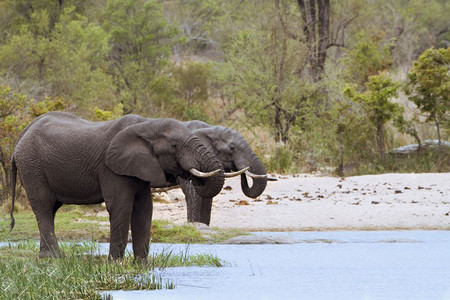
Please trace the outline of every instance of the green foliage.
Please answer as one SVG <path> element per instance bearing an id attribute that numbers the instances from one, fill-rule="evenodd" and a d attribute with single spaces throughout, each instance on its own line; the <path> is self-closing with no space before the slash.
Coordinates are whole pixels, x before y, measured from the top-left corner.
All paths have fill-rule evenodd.
<path id="1" fill-rule="evenodd" d="M 373 32 L 369 33 L 366 31 L 361 31 L 355 35 L 354 41 L 348 51 L 347 56 L 344 60 L 348 67 L 347 68 L 348 76 L 351 80 L 351 81 L 356 83 L 362 87 L 368 81 L 370 76 L 378 74 L 379 72 L 387 69 L 392 64 L 392 60 L 390 54 L 390 49 L 392 45 L 391 41 L 386 41 L 383 32 Z"/>
<path id="2" fill-rule="evenodd" d="M 47 98 L 46 100 L 38 102 L 34 102 L 30 103 L 30 110 L 29 115 L 30 113 L 31 118 L 35 118 L 48 112 L 53 111 L 62 111 L 66 108 L 66 104 L 62 98 L 58 98 L 54 99 Z"/>
<path id="3" fill-rule="evenodd" d="M 214 56 L 222 56 L 220 46 L 226 43 L 234 31 L 248 26 L 249 14 L 253 16 L 255 11 L 263 14 L 263 8 L 273 4 L 265 1 L 253 1 L 253 3 L 236 0 L 195 0 L 189 1 L 167 0 L 163 2 L 165 13 L 171 22 L 178 23 L 184 34 L 185 39 L 185 43 L 179 45 L 179 49 L 185 54 L 194 54 L 209 53 Z"/>
<path id="4" fill-rule="evenodd" d="M 412 68 L 409 73 L 410 87 L 417 93 L 410 97 L 423 112 L 427 112 L 431 114 L 435 113 L 441 116 L 445 114 L 449 107 L 450 95 L 450 80 L 449 76 L 450 66 L 450 48 L 444 49 L 435 49 L 431 48 L 424 51 L 414 63 Z"/>
<path id="5" fill-rule="evenodd" d="M 62 110 L 66 107 L 62 98 L 51 99 L 47 98 L 43 101 L 39 102 L 29 99 L 26 95 L 18 93 L 14 93 L 9 86 L 0 84 L 0 162 L 1 166 L 0 175 L 0 184 L 1 188 L 0 203 L 9 195 L 10 187 L 11 167 L 10 160 L 17 140 L 21 132 L 32 119 L 49 111 Z"/>
<path id="6" fill-rule="evenodd" d="M 402 112 L 402 110 L 399 105 L 390 101 L 394 97 L 396 97 L 399 86 L 399 84 L 392 81 L 392 79 L 383 74 L 370 76 L 368 82 L 366 83 L 367 91 L 363 93 L 350 93 L 351 89 L 346 89 L 345 94 L 350 98 L 362 104 L 366 111 L 370 121 L 375 125 L 384 124 L 395 116 Z"/>
<path id="7" fill-rule="evenodd" d="M 226 73 L 222 78 L 227 87 L 225 91 L 228 98 L 237 100 L 237 105 L 245 110 L 248 120 L 251 124 L 264 126 L 272 131 L 275 140 L 287 142 L 292 128 L 297 125 L 302 129 L 306 120 L 314 113 L 314 109 L 323 95 L 321 85 L 313 83 L 298 74 L 298 69 L 306 60 L 304 45 L 283 35 L 279 36 L 277 31 L 267 32 L 262 28 L 258 30 L 237 32 L 233 39 L 228 46 L 225 65 L 223 69 Z M 271 24 L 265 24 L 262 26 L 271 26 Z"/>
<path id="8" fill-rule="evenodd" d="M 211 80 L 212 72 L 211 65 L 207 63 L 193 62 L 189 62 L 185 64 L 174 68 L 173 73 L 178 85 L 177 92 L 181 98 L 185 100 L 188 106 L 197 103 L 203 103 L 208 97 L 209 81 Z"/>
<path id="9" fill-rule="evenodd" d="M 372 131 L 369 124 L 366 119 L 364 110 L 360 103 L 356 103 L 341 96 L 336 98 L 327 115 L 329 117 L 327 126 L 333 129 L 329 133 L 330 135 L 322 138 L 329 141 L 323 148 L 327 149 L 332 160 L 327 163 L 336 166 L 340 176 L 344 176 L 344 168 L 346 164 L 357 164 L 372 155 L 372 148 L 370 144 L 373 139 Z"/>
<path id="10" fill-rule="evenodd" d="M 210 120 L 205 110 L 205 104 L 209 96 L 209 90 L 211 83 L 213 72 L 211 63 L 204 63 L 192 61 L 189 61 L 178 66 L 174 66 L 172 70 L 173 77 L 171 93 L 170 97 L 172 100 L 159 101 L 159 105 L 163 104 L 165 107 L 169 106 L 170 110 L 177 115 L 180 119 L 191 120 L 195 119 L 209 122 Z"/>
<path id="11" fill-rule="evenodd" d="M 361 104 L 365 112 L 368 119 L 372 124 L 377 132 L 379 151 L 381 157 L 383 157 L 385 153 L 384 140 L 384 125 L 390 120 L 399 116 L 403 113 L 403 109 L 399 104 L 391 102 L 390 99 L 397 96 L 397 92 L 399 85 L 383 74 L 370 76 L 366 85 L 367 89 L 364 93 L 357 92 L 355 88 L 347 86 L 344 90 L 344 95 L 353 101 Z"/>
<path id="12" fill-rule="evenodd" d="M 273 154 L 265 164 L 268 169 L 280 173 L 285 174 L 292 171 L 292 164 L 294 159 L 293 159 L 291 150 L 288 147 L 284 146 L 278 146 Z"/>
<path id="13" fill-rule="evenodd" d="M 440 123 L 450 122 L 450 48 L 444 49 L 435 49 L 431 48 L 424 51 L 414 63 L 412 68 L 408 74 L 409 80 L 407 92 L 410 98 L 422 112 L 428 114 L 427 121 L 434 121 L 437 128 L 439 141 L 441 138 L 439 128 Z"/>
<path id="14" fill-rule="evenodd" d="M 167 242 L 182 243 L 195 243 L 204 242 L 205 240 L 200 232 L 196 230 L 194 226 L 188 224 L 180 226 L 173 226 L 159 222 L 154 222 L 151 232 L 152 242 L 167 243 Z"/>
<path id="15" fill-rule="evenodd" d="M 173 77 L 169 74 L 160 74 L 154 78 L 150 84 L 151 96 L 151 103 L 147 103 L 146 112 L 152 117 L 171 117 L 175 118 L 182 119 L 186 110 L 187 104 L 181 99 L 176 96 L 176 82 Z"/>
<path id="16" fill-rule="evenodd" d="M 74 7 L 76 13 L 81 14 L 94 15 L 101 5 L 92 5 L 91 1 L 66 0 L 62 1 L 42 0 L 15 0 L 13 1 L 1 1 L 0 3 L 3 4 L 3 11 L 6 12 L 3 16 L 4 23 L 3 24 L 9 31 L 15 34 L 20 30 L 22 26 L 28 26 L 35 12 L 39 11 L 43 12 L 44 10 L 47 16 L 45 19 L 41 19 L 42 23 L 40 24 L 46 23 L 45 27 L 48 27 L 51 31 L 58 21 L 61 14 L 64 9 L 70 7 Z"/>
<path id="17" fill-rule="evenodd" d="M 120 102 L 124 104 L 124 112 L 139 111 L 145 111 L 151 99 L 153 80 L 157 80 L 158 74 L 163 73 L 171 53 L 171 47 L 178 41 L 177 37 L 179 33 L 177 28 L 169 24 L 162 12 L 161 4 L 157 1 L 129 0 L 125 1 L 119 0 L 109 0 L 105 12 L 105 21 L 103 26 L 110 35 L 110 47 L 111 70 L 119 95 Z"/>
<path id="18" fill-rule="evenodd" d="M 429 47 L 434 44 L 434 46 L 448 47 L 450 39 L 450 30 L 448 26 L 448 16 L 450 13 L 450 3 L 447 1 L 434 0 L 436 1 L 420 0 L 410 0 L 406 5 L 402 3 L 398 3 L 404 17 L 409 24 L 410 21 L 414 29 L 414 45 L 419 44 L 417 48 L 422 50 Z M 430 41 L 433 43 L 430 46 Z"/>
<path id="19" fill-rule="evenodd" d="M 0 202 L 1 204 L 8 194 L 9 196 L 10 178 L 10 158 L 14 148 L 15 142 L 19 135 L 22 129 L 26 126 L 27 122 L 25 109 L 27 104 L 27 98 L 25 95 L 13 93 L 9 86 L 0 85 L 0 161 L 1 165 L 0 176 L 0 183 L 3 188 L 0 195 Z"/>
<path id="20" fill-rule="evenodd" d="M 195 105 L 187 106 L 184 112 L 183 119 L 188 120 L 199 120 L 207 123 L 211 123 L 210 118 L 206 112 L 205 111 L 202 105 L 197 104 Z"/>
<path id="21" fill-rule="evenodd" d="M 417 173 L 440 172 L 450 172 L 450 152 L 447 148 L 437 152 L 435 149 L 426 149 L 422 148 L 420 152 L 398 155 L 390 153 L 383 159 L 374 158 L 370 160 L 362 161 L 360 165 L 347 175 L 361 175 L 387 173 Z"/>
<path id="22" fill-rule="evenodd" d="M 112 120 L 120 118 L 123 114 L 123 105 L 120 103 L 114 107 L 111 111 L 107 110 L 103 110 L 97 107 L 92 108 L 91 110 L 94 114 L 93 120 L 96 121 L 105 121 Z"/>
<path id="23" fill-rule="evenodd" d="M 436 126 L 439 140 L 447 139 L 450 122 L 448 110 L 448 56 L 450 36 L 448 25 L 450 2 L 441 0 L 379 1 L 349 0 L 331 2 L 328 45 L 316 39 L 322 33 L 307 31 L 316 24 L 305 24 L 297 1 L 280 1 L 278 7 L 273 1 L 209 0 L 124 0 L 79 1 L 27 0 L 0 1 L 0 82 L 11 87 L 10 94 L 22 95 L 26 101 L 1 120 L 3 128 L 2 136 L 10 136 L 6 143 L 13 145 L 17 132 L 35 116 L 62 107 L 85 118 L 105 121 L 130 112 L 151 117 L 173 117 L 181 120 L 198 119 L 216 124 L 233 122 L 247 128 L 255 126 L 272 135 L 275 142 L 283 142 L 290 151 L 291 171 L 307 165 L 307 170 L 374 159 L 374 138 L 394 143 L 409 142 L 410 138 L 404 135 L 399 139 L 390 130 L 388 118 L 401 132 L 411 135 L 416 141 L 436 137 L 417 121 L 422 121 L 418 113 L 405 117 L 394 107 L 394 114 L 382 117 L 376 133 L 373 129 L 378 109 L 355 99 L 342 97 L 342 84 L 356 84 L 353 91 L 375 101 L 376 87 L 369 98 L 367 82 L 371 76 L 387 71 L 396 78 L 404 78 L 405 70 L 410 69 L 408 95 Z M 326 46 L 326 63 L 320 77 L 315 74 L 315 59 L 323 53 Z M 274 158 L 278 147 L 273 146 L 263 154 Z M 10 150 L 2 149 L 6 168 Z M 431 47 L 445 48 L 427 50 L 411 65 L 420 52 Z M 381 87 L 380 98 L 387 92 Z M 8 180 L 1 172 L 2 182 Z M 379 137 L 380 133 L 394 138 Z M 321 77 L 319 83 L 311 79 Z M 278 169 L 288 168 L 273 165 Z"/>
<path id="24" fill-rule="evenodd" d="M 36 90 L 36 86 L 40 87 L 34 97 L 44 98 L 48 95 L 53 98 L 61 96 L 72 100 L 82 110 L 87 108 L 87 103 L 94 104 L 101 100 L 111 98 L 112 94 L 110 88 L 112 84 L 111 77 L 105 73 L 105 60 L 108 49 L 108 36 L 99 25 L 88 22 L 87 18 L 75 13 L 75 7 L 68 7 L 63 9 L 58 21 L 52 26 L 46 10 L 36 10 L 31 14 L 29 23 L 23 25 L 19 33 L 8 38 L 4 44 L 0 46 L 0 76 L 8 77 L 11 73 L 16 79 L 14 88 L 18 88 L 21 82 L 28 82 L 28 90 Z"/>
<path id="25" fill-rule="evenodd" d="M 413 121 L 414 120 L 408 120 L 401 114 L 394 118 L 394 126 L 402 133 L 407 134 L 415 138 L 419 146 L 417 151 L 420 151 L 421 141 L 418 131 Z"/>
<path id="26" fill-rule="evenodd" d="M 64 205 L 57 213 L 55 219 L 55 231 L 59 241 L 84 241 L 109 242 L 110 226 L 109 220 L 107 216 L 96 216 L 100 211 L 105 211 L 104 207 L 100 205 L 93 206 Z M 201 232 L 193 226 L 188 224 L 180 225 L 175 225 L 166 221 L 156 220 L 152 220 L 151 238 L 152 242 L 177 243 L 202 243 L 211 242 L 211 240 L 204 237 Z M 12 233 L 9 227 L 10 222 L 9 218 L 4 218 L 0 219 L 0 241 L 6 242 L 14 242 L 26 240 L 35 240 L 39 239 L 39 232 L 35 216 L 31 209 L 22 208 L 19 212 L 15 211 L 14 215 L 16 222 Z M 222 229 L 217 231 L 212 237 L 214 242 L 221 242 L 229 238 L 246 234 L 237 230 Z M 0 213 L 6 215 L 10 212 L 10 200 L 1 207 Z"/>

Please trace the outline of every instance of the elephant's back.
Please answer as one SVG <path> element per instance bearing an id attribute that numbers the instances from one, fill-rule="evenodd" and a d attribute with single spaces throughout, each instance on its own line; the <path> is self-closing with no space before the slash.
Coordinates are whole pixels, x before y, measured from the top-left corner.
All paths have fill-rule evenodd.
<path id="1" fill-rule="evenodd" d="M 205 128 L 208 128 L 212 126 L 202 121 L 196 120 L 192 120 L 190 121 L 186 121 L 182 122 L 184 126 L 185 126 L 192 131 L 193 130 Z"/>
<path id="2" fill-rule="evenodd" d="M 58 139 L 62 139 L 66 140 L 67 137 L 71 137 L 71 140 L 81 141 L 85 139 L 95 138 L 97 139 L 103 136 L 111 135 L 111 138 L 119 131 L 130 125 L 145 121 L 147 119 L 133 115 L 128 115 L 115 120 L 99 122 L 94 122 L 83 119 L 73 114 L 59 111 L 55 111 L 44 114 L 32 121 L 24 130 L 19 138 L 19 142 L 24 139 L 35 139 L 46 138 L 51 140 L 54 139 L 56 143 Z"/>
<path id="3" fill-rule="evenodd" d="M 33 120 L 22 132 L 16 145 L 15 153 L 20 152 L 21 148 L 26 147 L 36 147 L 38 142 L 58 143 L 62 140 L 69 139 L 73 141 L 98 126 L 94 125 L 95 123 L 87 121 L 69 113 L 63 112 L 49 112 Z"/>
<path id="4" fill-rule="evenodd" d="M 127 116 L 116 120 L 101 122 L 92 122 L 78 117 L 70 113 L 64 112 L 50 112 L 39 117 L 32 121 L 23 131 L 16 145 L 14 152 L 14 156 L 16 160 L 29 160 L 40 161 L 69 158 L 74 157 L 78 157 L 87 159 L 91 156 L 98 156 L 103 154 L 98 149 L 104 149 L 113 137 L 121 130 L 129 125 L 144 121 L 146 119 L 136 116 Z"/>

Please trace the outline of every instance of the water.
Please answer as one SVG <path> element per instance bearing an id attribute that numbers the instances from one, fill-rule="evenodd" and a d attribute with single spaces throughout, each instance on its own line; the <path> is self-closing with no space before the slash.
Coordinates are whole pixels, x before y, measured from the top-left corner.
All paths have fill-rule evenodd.
<path id="1" fill-rule="evenodd" d="M 190 253 L 212 253 L 230 262 L 230 266 L 220 268 L 208 267 L 194 267 L 172 268 L 161 271 L 165 279 L 172 281 L 176 284 L 175 290 L 139 291 L 122 291 L 108 292 L 116 299 L 260 299 L 450 299 L 450 231 L 384 231 L 360 232 L 307 232 L 285 233 L 258 233 L 256 234 L 286 235 L 306 242 L 295 244 L 273 245 L 189 245 Z M 170 249 L 176 252 L 186 251 L 186 245 L 151 244 L 151 251 L 155 252 Z"/>

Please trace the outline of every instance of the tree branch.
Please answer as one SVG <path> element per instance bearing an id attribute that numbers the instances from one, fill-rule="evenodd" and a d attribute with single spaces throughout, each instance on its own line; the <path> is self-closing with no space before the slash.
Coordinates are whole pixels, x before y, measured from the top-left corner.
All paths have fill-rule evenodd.
<path id="1" fill-rule="evenodd" d="M 279 0 L 275 0 L 275 6 L 277 10 L 278 20 L 279 18 L 280 23 L 285 34 L 290 38 L 296 40 L 300 38 L 295 34 L 290 31 L 289 30 L 283 17 L 280 11 Z"/>

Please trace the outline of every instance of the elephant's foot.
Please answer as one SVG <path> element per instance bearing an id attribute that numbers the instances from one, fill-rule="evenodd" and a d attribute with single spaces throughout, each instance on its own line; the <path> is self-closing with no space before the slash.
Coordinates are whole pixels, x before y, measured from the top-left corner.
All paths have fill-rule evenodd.
<path id="1" fill-rule="evenodd" d="M 64 256 L 62 252 L 60 251 L 57 240 L 56 240 L 53 235 L 53 238 L 46 239 L 42 237 L 41 236 L 40 248 L 40 252 L 39 257 L 42 258 L 59 258 Z"/>
<path id="2" fill-rule="evenodd" d="M 148 265 L 148 262 L 147 257 L 136 257 L 135 255 L 133 262 L 138 265 L 144 266 L 144 267 Z"/>
<path id="3" fill-rule="evenodd" d="M 117 247 L 112 247 L 110 244 L 110 249 L 108 257 L 109 260 L 119 260 L 123 259 L 125 252 L 125 247 L 126 246 L 118 247 L 120 249 L 117 249 Z"/>
<path id="4" fill-rule="evenodd" d="M 58 249 L 41 249 L 40 252 L 39 257 L 42 258 L 60 258 L 64 256 L 62 252 Z"/>

